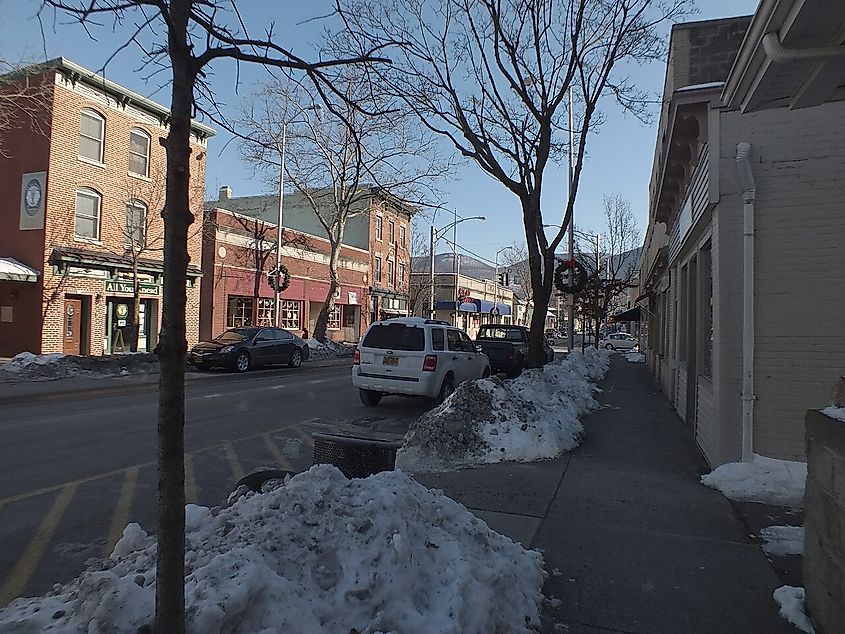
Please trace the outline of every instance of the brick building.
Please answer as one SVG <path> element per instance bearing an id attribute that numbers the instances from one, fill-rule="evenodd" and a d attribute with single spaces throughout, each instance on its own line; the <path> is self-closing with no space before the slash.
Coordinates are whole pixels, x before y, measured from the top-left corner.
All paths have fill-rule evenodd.
<path id="1" fill-rule="evenodd" d="M 6 195 L 0 199 L 0 257 L 6 265 L 0 264 L 0 356 L 29 351 L 37 353 L 104 354 L 126 350 L 136 268 L 141 292 L 139 350 L 151 350 L 156 342 L 161 309 L 163 222 L 160 213 L 164 198 L 165 151 L 158 141 L 167 134 L 169 110 L 62 57 L 25 70 L 21 80 L 42 85 L 38 126 L 22 121 L 20 126 L 0 131 L 5 154 L 0 180 Z M 198 220 L 189 239 L 188 343 L 198 340 L 202 202 L 207 140 L 215 131 L 196 122 L 192 127 L 191 205 Z"/>
<path id="2" fill-rule="evenodd" d="M 267 280 L 267 273 L 275 267 L 275 247 L 279 200 L 277 196 L 233 197 L 230 187 L 222 187 L 217 201 L 206 202 L 206 211 L 202 270 L 204 274 L 201 315 L 201 337 L 212 338 L 227 328 L 253 323 L 273 324 L 275 311 L 274 293 Z M 410 211 L 397 211 L 374 192 L 361 199 L 362 210 L 348 221 L 342 244 L 339 266 L 340 287 L 328 325 L 329 337 L 339 341 L 357 341 L 373 319 L 396 314 L 406 314 L 409 274 L 408 238 L 410 234 Z M 329 291 L 329 261 L 330 247 L 323 228 L 303 196 L 294 192 L 284 197 L 282 262 L 290 273 L 290 286 L 282 292 L 279 325 L 299 334 L 313 333 L 317 318 Z"/>
<path id="3" fill-rule="evenodd" d="M 641 297 L 648 333 L 645 350 L 649 367 L 712 466 L 750 457 L 751 452 L 780 459 L 805 459 L 804 411 L 828 402 L 830 390 L 845 367 L 845 336 L 841 326 L 845 303 L 845 248 L 845 226 L 842 222 L 845 193 L 840 179 L 845 156 L 845 103 L 840 99 L 822 103 L 821 96 L 833 94 L 841 63 L 836 59 L 790 64 L 787 59 L 771 60 L 762 40 L 767 34 L 779 34 L 794 49 L 834 46 L 841 34 L 843 11 L 825 2 L 797 3 L 766 0 L 754 16 L 674 25 L 650 189 L 650 215 L 640 268 Z M 797 7 L 825 28 L 809 28 L 793 14 Z"/>

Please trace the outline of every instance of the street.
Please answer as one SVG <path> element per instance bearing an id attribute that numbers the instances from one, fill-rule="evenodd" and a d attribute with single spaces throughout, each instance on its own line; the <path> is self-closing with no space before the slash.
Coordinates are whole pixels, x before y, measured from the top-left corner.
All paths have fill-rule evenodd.
<path id="1" fill-rule="evenodd" d="M 0 539 L 5 546 L 0 553 L 0 606 L 20 595 L 39 595 L 80 573 L 87 558 L 108 555 L 128 522 L 138 522 L 148 533 L 155 530 L 156 494 L 156 391 L 141 388 L 130 392 L 69 395 L 62 398 L 4 405 L 0 433 L 0 463 L 4 477 L 0 482 Z M 272 370 L 239 375 L 211 375 L 208 380 L 190 381 L 186 388 L 186 495 L 189 503 L 211 506 L 223 504 L 238 479 L 258 467 L 278 467 L 299 471 L 311 466 L 313 431 L 341 431 L 372 434 L 404 434 L 408 424 L 430 405 L 427 401 L 395 397 L 384 399 L 377 409 L 364 408 L 351 384 L 348 365 L 343 365 L 306 371 Z"/>

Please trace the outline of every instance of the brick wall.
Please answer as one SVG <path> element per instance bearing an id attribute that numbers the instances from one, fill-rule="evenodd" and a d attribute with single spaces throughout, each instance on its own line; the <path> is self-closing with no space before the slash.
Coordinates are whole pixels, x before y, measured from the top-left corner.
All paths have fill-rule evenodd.
<path id="1" fill-rule="evenodd" d="M 845 423 L 831 418 L 816 410 L 808 410 L 805 416 L 808 468 L 804 506 L 805 520 L 805 545 L 803 563 L 803 576 L 806 592 L 806 604 L 817 632 L 830 634 L 845 631 Z"/>

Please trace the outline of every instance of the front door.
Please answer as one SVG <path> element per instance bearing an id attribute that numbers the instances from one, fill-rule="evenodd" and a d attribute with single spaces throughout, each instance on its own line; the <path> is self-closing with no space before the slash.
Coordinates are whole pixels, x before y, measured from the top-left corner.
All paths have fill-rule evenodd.
<path id="1" fill-rule="evenodd" d="M 64 327 L 63 350 L 64 354 L 77 355 L 81 355 L 81 334 L 82 302 L 78 299 L 65 299 L 64 312 Z"/>

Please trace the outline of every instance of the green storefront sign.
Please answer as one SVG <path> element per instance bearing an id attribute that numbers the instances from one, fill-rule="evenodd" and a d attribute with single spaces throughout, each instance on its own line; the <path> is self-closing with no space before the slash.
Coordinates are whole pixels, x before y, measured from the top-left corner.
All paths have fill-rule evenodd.
<path id="1" fill-rule="evenodd" d="M 115 293 L 132 294 L 134 290 L 132 281 L 106 281 L 105 291 L 108 293 Z M 157 284 L 139 282 L 139 290 L 141 295 L 151 295 L 158 296 L 161 292 L 161 286 Z"/>

